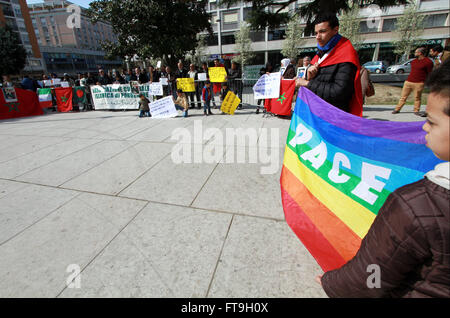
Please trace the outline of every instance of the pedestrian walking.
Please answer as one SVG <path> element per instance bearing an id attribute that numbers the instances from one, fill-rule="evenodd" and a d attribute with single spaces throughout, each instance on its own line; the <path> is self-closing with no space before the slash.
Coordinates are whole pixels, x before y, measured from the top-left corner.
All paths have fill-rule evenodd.
<path id="1" fill-rule="evenodd" d="M 418 116 L 422 116 L 425 114 L 420 113 L 421 99 L 427 77 L 431 72 L 433 68 L 433 63 L 430 59 L 426 57 L 426 47 L 418 47 L 415 51 L 415 59 L 411 61 L 411 71 L 407 79 L 404 83 L 401 94 L 401 97 L 395 109 L 391 114 L 396 114 L 400 112 L 410 94 L 414 91 L 414 114 Z"/>

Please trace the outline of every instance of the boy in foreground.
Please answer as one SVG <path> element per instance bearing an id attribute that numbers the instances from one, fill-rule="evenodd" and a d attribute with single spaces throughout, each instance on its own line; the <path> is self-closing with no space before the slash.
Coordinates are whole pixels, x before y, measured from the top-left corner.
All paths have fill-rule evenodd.
<path id="1" fill-rule="evenodd" d="M 427 83 L 430 90 L 426 111 L 428 119 L 422 128 L 427 132 L 426 139 L 427 145 L 437 157 L 446 162 L 436 165 L 435 170 L 428 172 L 424 179 L 397 189 L 388 198 L 380 210 L 355 257 L 339 269 L 327 272 L 323 275 L 316 278 L 329 297 L 450 297 L 450 135 L 450 60 L 431 73 Z M 369 276 L 373 277 L 371 268 L 379 268 L 379 284 L 374 284 Z"/>

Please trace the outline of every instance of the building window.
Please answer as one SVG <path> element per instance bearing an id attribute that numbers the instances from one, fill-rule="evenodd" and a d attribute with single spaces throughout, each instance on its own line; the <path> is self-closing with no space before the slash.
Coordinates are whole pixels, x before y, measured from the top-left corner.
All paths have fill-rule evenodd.
<path id="1" fill-rule="evenodd" d="M 223 15 L 223 22 L 226 23 L 234 23 L 238 22 L 239 17 L 237 12 L 233 12 L 235 13 L 228 13 Z"/>
<path id="2" fill-rule="evenodd" d="M 360 33 L 374 33 L 378 31 L 377 27 L 369 27 L 367 21 L 362 21 L 361 20 L 359 29 Z"/>
<path id="3" fill-rule="evenodd" d="M 222 45 L 233 44 L 235 44 L 235 39 L 234 34 L 229 34 L 231 35 L 222 35 Z"/>
<path id="4" fill-rule="evenodd" d="M 217 46 L 218 44 L 218 37 L 217 35 L 213 35 L 213 36 L 208 35 L 206 39 L 206 42 L 208 46 Z"/>
<path id="5" fill-rule="evenodd" d="M 437 14 L 433 15 L 430 15 L 424 18 L 424 24 L 426 28 L 441 27 L 445 26 L 445 22 L 447 18 L 447 14 Z"/>
<path id="6" fill-rule="evenodd" d="M 4 15 L 7 16 L 14 17 L 14 12 L 11 6 L 6 4 L 1 4 L 0 2 L 0 7 L 2 10 Z"/>
<path id="7" fill-rule="evenodd" d="M 250 32 L 250 38 L 252 42 L 261 42 L 265 41 L 265 32 L 263 31 L 258 31 L 254 32 Z"/>
<path id="8" fill-rule="evenodd" d="M 278 29 L 276 30 L 269 30 L 268 35 L 268 40 L 270 41 L 281 40 L 285 39 L 286 34 L 284 29 Z"/>
<path id="9" fill-rule="evenodd" d="M 395 30 L 396 29 L 397 19 L 395 18 L 391 19 L 384 19 L 383 23 L 382 32 L 390 32 Z"/>

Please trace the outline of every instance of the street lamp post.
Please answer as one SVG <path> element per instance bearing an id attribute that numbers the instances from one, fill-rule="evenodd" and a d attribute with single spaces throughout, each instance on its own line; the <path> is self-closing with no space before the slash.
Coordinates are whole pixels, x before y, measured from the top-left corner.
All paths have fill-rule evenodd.
<path id="1" fill-rule="evenodd" d="M 218 41 L 220 56 L 220 60 L 222 57 L 222 49 L 221 32 L 221 21 L 220 10 L 220 6 L 219 1 L 216 3 L 217 7 L 217 18 L 216 22 L 218 23 Z"/>

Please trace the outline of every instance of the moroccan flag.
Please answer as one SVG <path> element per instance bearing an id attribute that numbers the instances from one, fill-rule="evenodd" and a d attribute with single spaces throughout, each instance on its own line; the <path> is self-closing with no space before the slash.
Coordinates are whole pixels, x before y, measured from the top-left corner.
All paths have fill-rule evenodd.
<path id="1" fill-rule="evenodd" d="M 351 100 L 350 105 L 350 113 L 360 117 L 362 117 L 363 109 L 363 103 L 360 72 L 361 68 L 359 60 L 358 54 L 348 39 L 344 37 L 342 37 L 326 58 L 320 63 L 319 68 L 346 62 L 351 63 L 355 65 L 357 69 L 354 80 L 354 93 Z M 319 61 L 319 56 L 317 55 L 312 59 L 311 63 L 314 64 Z"/>
<path id="2" fill-rule="evenodd" d="M 48 108 L 53 106 L 52 101 L 52 97 L 51 88 L 39 88 L 38 91 L 39 102 L 41 107 L 44 108 Z"/>
<path id="3" fill-rule="evenodd" d="M 55 92 L 57 103 L 57 105 L 58 111 L 63 112 L 68 112 L 72 110 L 73 102 L 72 103 L 73 94 L 72 87 L 68 87 L 70 88 L 55 88 Z"/>
<path id="4" fill-rule="evenodd" d="M 87 103 L 86 87 L 78 86 L 73 88 L 73 103 L 74 105 L 85 104 Z"/>
<path id="5" fill-rule="evenodd" d="M 8 96 L 5 97 L 2 89 L 0 89 L 0 119 L 7 119 L 21 117 L 42 115 L 43 111 L 39 104 L 39 100 L 35 92 L 17 88 L 15 88 L 11 91 L 8 90 Z"/>
<path id="6" fill-rule="evenodd" d="M 292 105 L 292 100 L 294 95 L 295 89 L 295 80 L 282 79 L 280 87 L 280 98 L 266 99 L 264 105 L 267 111 L 278 115 L 287 116 L 291 115 Z"/>
<path id="7" fill-rule="evenodd" d="M 422 129 L 423 122 L 391 122 L 371 120 L 351 115 L 327 103 L 303 86 L 299 92 L 288 135 L 283 167 L 280 181 L 282 200 L 286 221 L 325 272 L 340 267 L 355 256 L 363 239 L 388 196 L 396 189 L 405 185 L 422 179 L 425 173 L 433 169 L 437 164 L 441 163 L 425 145 L 425 133 Z"/>

